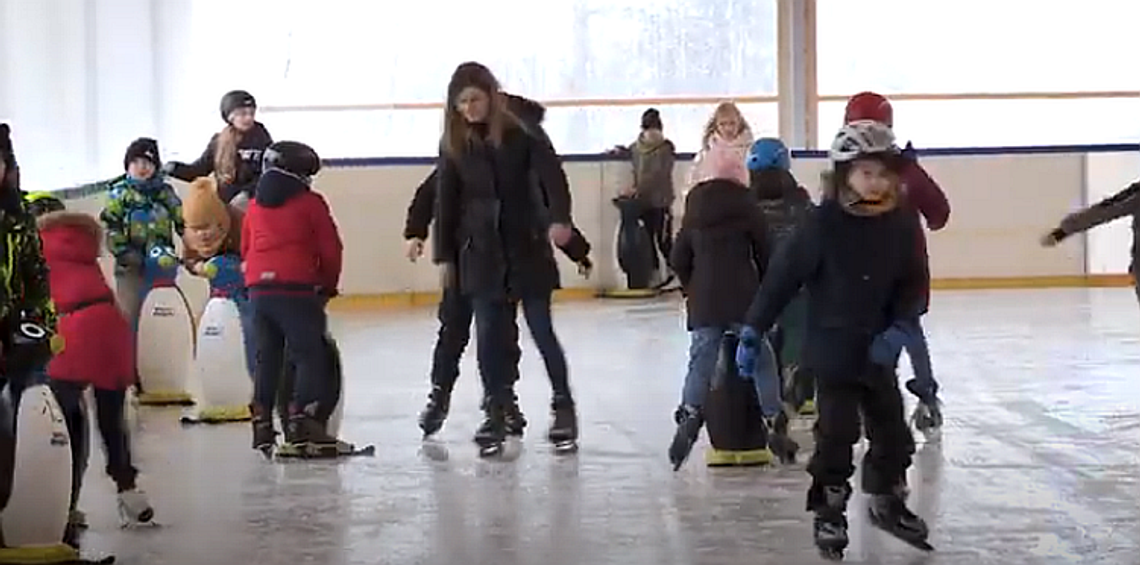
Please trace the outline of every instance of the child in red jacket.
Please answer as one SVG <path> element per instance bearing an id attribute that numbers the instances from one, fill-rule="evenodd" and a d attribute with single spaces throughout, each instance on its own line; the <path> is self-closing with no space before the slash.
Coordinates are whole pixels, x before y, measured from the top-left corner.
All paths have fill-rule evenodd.
<path id="1" fill-rule="evenodd" d="M 90 215 L 63 211 L 61 203 L 39 217 L 38 223 L 45 259 L 48 265 L 51 296 L 59 315 L 58 331 L 67 346 L 49 362 L 47 373 L 65 419 L 72 442 L 73 478 L 70 526 L 84 527 L 83 515 L 76 507 L 88 461 L 87 418 L 83 397 L 88 385 L 94 388 L 96 418 L 103 441 L 107 463 L 106 471 L 117 486 L 120 515 L 125 523 L 145 523 L 151 520 L 154 512 L 146 495 L 135 483 L 139 471 L 133 466 L 124 413 L 126 390 L 134 381 L 134 333 L 120 310 L 97 262 L 103 235 L 99 221 Z"/>
<path id="2" fill-rule="evenodd" d="M 311 177 L 320 171 L 320 158 L 312 148 L 301 143 L 284 141 L 273 144 L 265 152 L 262 175 L 242 226 L 241 247 L 245 281 L 252 303 L 258 362 L 255 372 L 254 401 L 251 407 L 253 418 L 253 448 L 265 451 L 274 446 L 276 434 L 271 418 L 278 383 L 284 367 L 286 342 L 296 367 L 297 380 L 289 410 L 290 418 L 285 430 L 285 442 L 302 451 L 336 451 L 337 439 L 328 435 L 321 415 L 332 411 L 335 401 L 326 394 L 333 378 L 328 361 L 326 302 L 336 291 L 341 273 L 343 245 L 325 198 L 310 189 Z"/>

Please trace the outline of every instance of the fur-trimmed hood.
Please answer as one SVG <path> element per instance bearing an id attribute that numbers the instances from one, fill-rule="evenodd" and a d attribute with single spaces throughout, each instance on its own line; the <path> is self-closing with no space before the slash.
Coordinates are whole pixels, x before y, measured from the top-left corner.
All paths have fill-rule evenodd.
<path id="1" fill-rule="evenodd" d="M 67 211 L 56 211 L 41 216 L 37 221 L 44 250 L 45 260 L 50 264 L 59 261 L 64 262 L 87 263 L 95 262 L 100 254 L 103 237 L 103 230 L 97 219 L 89 214 Z"/>

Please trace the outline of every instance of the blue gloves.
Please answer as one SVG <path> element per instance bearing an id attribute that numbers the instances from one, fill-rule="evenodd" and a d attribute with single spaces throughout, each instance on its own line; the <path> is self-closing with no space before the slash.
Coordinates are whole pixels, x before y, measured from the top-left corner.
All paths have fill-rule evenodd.
<path id="1" fill-rule="evenodd" d="M 870 350 L 870 360 L 876 364 L 892 368 L 896 367 L 904 347 L 908 339 L 908 335 L 900 323 L 896 322 L 873 340 Z"/>
<path id="2" fill-rule="evenodd" d="M 741 377 L 752 378 L 755 373 L 760 351 L 760 345 L 761 336 L 757 333 L 755 329 L 746 325 L 740 333 L 736 354 L 736 361 L 738 373 Z"/>

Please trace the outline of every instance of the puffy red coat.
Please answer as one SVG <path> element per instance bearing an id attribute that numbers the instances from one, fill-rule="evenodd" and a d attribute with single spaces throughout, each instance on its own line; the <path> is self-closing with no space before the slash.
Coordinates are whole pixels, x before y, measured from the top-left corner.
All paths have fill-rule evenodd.
<path id="1" fill-rule="evenodd" d="M 95 218 L 86 214 L 62 211 L 42 216 L 39 221 L 44 256 L 48 266 L 52 299 L 59 314 L 58 331 L 65 341 L 64 349 L 52 359 L 47 368 L 48 375 L 54 379 L 90 384 L 103 390 L 124 390 L 135 378 L 134 334 L 120 310 L 97 262 L 102 239 L 102 229 Z"/>
<path id="2" fill-rule="evenodd" d="M 316 288 L 327 294 L 336 293 L 342 267 L 343 245 L 326 200 L 301 180 L 276 170 L 264 172 L 259 181 L 254 198 L 246 212 L 240 240 L 246 286 L 253 292 L 277 291 L 294 292 L 311 292 Z"/>

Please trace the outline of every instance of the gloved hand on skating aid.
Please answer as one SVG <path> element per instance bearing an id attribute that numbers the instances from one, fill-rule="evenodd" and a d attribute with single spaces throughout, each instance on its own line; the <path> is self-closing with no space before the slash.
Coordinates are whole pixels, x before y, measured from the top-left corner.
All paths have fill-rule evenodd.
<path id="1" fill-rule="evenodd" d="M 900 323 L 895 323 L 882 333 L 875 337 L 871 345 L 870 352 L 871 361 L 876 364 L 892 368 L 896 367 L 907 339 L 907 335 Z"/>
<path id="2" fill-rule="evenodd" d="M 736 361 L 738 373 L 741 377 L 750 378 L 755 374 L 760 352 L 760 343 L 761 337 L 754 328 L 746 326 L 740 333 L 739 337 L 739 341 L 736 352 Z"/>

